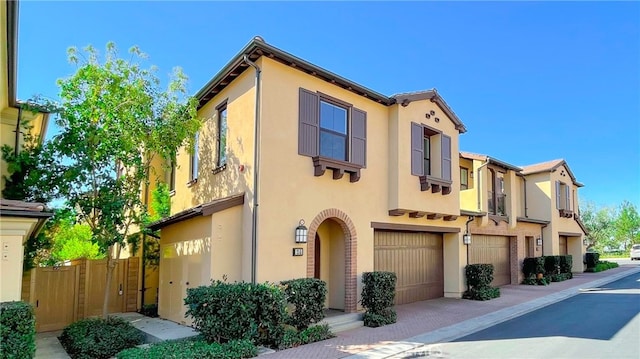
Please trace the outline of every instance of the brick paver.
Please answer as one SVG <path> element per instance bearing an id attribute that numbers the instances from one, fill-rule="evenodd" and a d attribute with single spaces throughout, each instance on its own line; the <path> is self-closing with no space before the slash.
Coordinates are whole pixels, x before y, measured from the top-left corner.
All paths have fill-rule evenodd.
<path id="1" fill-rule="evenodd" d="M 467 320 L 547 296 L 575 287 L 580 287 L 585 284 L 627 271 L 633 272 L 639 265 L 624 265 L 617 268 L 598 273 L 588 273 L 576 274 L 573 279 L 544 286 L 509 285 L 501 287 L 501 297 L 488 301 L 476 301 L 446 298 L 442 298 L 397 306 L 398 320 L 395 324 L 377 328 L 370 328 L 364 327 L 339 333 L 336 338 L 281 351 L 266 355 L 264 359 L 293 358 L 341 358 L 376 348 L 380 348 L 391 343 L 404 340 Z"/>

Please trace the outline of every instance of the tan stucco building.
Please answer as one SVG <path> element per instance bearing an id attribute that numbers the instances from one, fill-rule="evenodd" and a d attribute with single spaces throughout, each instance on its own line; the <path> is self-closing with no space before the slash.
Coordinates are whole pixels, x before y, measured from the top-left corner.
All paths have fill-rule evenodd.
<path id="1" fill-rule="evenodd" d="M 161 231 L 159 315 L 178 322 L 185 321 L 183 300 L 187 288 L 208 284 L 212 280 L 271 282 L 294 278 L 315 277 L 328 282 L 327 308 L 357 312 L 362 273 L 375 270 L 395 271 L 398 276 L 396 303 L 406 303 L 442 296 L 460 298 L 465 289 L 464 268 L 468 260 L 498 260 L 508 265 L 499 275 L 496 284 L 519 284 L 519 265 L 526 254 L 542 254 L 526 247 L 552 218 L 523 215 L 519 186 L 523 186 L 522 168 L 459 155 L 459 137 L 467 128 L 435 89 L 385 96 L 279 49 L 255 37 L 196 95 L 199 101 L 198 113 L 204 122 L 196 140 L 196 153 L 180 149 L 172 174 L 165 173 L 172 190 L 172 215 L 150 226 Z M 518 195 L 506 196 L 505 213 L 489 214 L 486 181 L 489 177 L 488 167 L 503 171 L 508 191 Z M 476 187 L 468 173 L 461 182 L 461 165 L 485 178 Z M 474 237 L 468 254 L 462 239 L 470 218 L 469 229 Z M 304 243 L 296 242 L 294 231 L 301 225 L 308 229 Z M 481 255 L 485 247 L 491 254 L 488 258 Z"/>
<path id="2" fill-rule="evenodd" d="M 48 120 L 48 114 L 23 110 L 21 104 L 16 98 L 17 54 L 18 1 L 3 1 L 0 5 L 0 40 L 2 44 L 0 48 L 0 146 L 8 145 L 19 151 L 24 141 L 24 123 L 28 123 L 33 136 L 42 139 L 46 131 Z M 23 262 L 23 245 L 30 236 L 36 235 L 46 220 L 52 214 L 44 211 L 44 205 L 37 203 L 31 203 L 1 198 L 0 203 L 0 237 L 2 256 L 0 260 L 0 301 L 20 300 Z M 4 160 L 0 162 L 0 193 L 5 189 L 5 176 L 9 176 L 7 164 Z"/>

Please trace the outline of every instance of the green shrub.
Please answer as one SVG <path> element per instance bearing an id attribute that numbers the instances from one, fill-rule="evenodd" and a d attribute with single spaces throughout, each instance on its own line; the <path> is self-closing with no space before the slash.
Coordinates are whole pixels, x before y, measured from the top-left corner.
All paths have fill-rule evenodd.
<path id="1" fill-rule="evenodd" d="M 19 301 L 5 302 L 0 303 L 0 358 L 14 359 L 33 358 L 35 354 L 35 323 L 34 310 L 31 304 Z"/>
<path id="2" fill-rule="evenodd" d="M 594 268 L 587 268 L 586 272 L 599 272 L 604 271 L 610 269 L 616 268 L 619 266 L 618 263 L 605 261 L 599 261 Z"/>
<path id="3" fill-rule="evenodd" d="M 545 273 L 548 277 L 549 276 L 561 273 L 560 272 L 560 256 L 554 256 L 545 256 L 544 269 L 545 267 Z"/>
<path id="4" fill-rule="evenodd" d="M 562 255 L 564 256 L 560 256 L 560 273 L 571 273 L 572 271 L 572 256 L 570 255 Z"/>
<path id="5" fill-rule="evenodd" d="M 335 335 L 330 330 L 328 324 L 322 324 L 309 327 L 303 330 L 299 331 L 295 328 L 291 326 L 287 327 L 284 331 L 283 338 L 278 349 L 285 349 L 333 338 Z"/>
<path id="6" fill-rule="evenodd" d="M 218 359 L 238 359 L 249 358 L 257 356 L 258 350 L 249 340 L 231 341 L 223 344 L 215 343 L 208 344 L 203 338 L 172 341 L 167 341 L 154 344 L 147 348 L 137 348 L 127 349 L 115 355 L 117 359 L 150 359 L 161 358 L 184 359 L 199 359 L 203 358 Z"/>
<path id="7" fill-rule="evenodd" d="M 282 338 L 283 330 L 282 324 L 285 319 L 285 303 L 284 294 L 280 288 L 271 284 L 252 284 L 243 282 L 229 283 L 215 281 L 211 285 L 188 289 L 184 303 L 189 307 L 185 315 L 193 318 L 194 326 L 204 337 L 209 342 L 225 342 L 233 340 L 249 340 L 256 344 L 271 346 L 277 345 Z"/>
<path id="8" fill-rule="evenodd" d="M 465 266 L 465 271 L 468 288 L 463 295 L 463 299 L 482 300 L 489 300 L 500 296 L 499 288 L 491 287 L 490 285 L 493 280 L 494 268 L 492 264 L 473 264 Z"/>
<path id="9" fill-rule="evenodd" d="M 395 311 L 391 309 L 387 309 L 381 313 L 374 313 L 368 312 L 364 313 L 363 317 L 364 325 L 368 327 L 373 327 L 373 328 L 395 323 L 397 320 L 397 315 Z"/>
<path id="10" fill-rule="evenodd" d="M 587 267 L 587 269 L 591 268 L 595 268 L 597 264 L 599 261 L 599 253 L 595 252 L 587 252 L 585 255 L 585 259 Z"/>
<path id="11" fill-rule="evenodd" d="M 300 330 L 306 329 L 311 324 L 320 322 L 324 317 L 324 304 L 327 292 L 327 287 L 325 282 L 319 279 L 313 278 L 304 278 L 280 282 L 283 285 L 285 298 L 287 302 L 295 308 L 286 320 L 287 324 L 293 325 Z"/>
<path id="12" fill-rule="evenodd" d="M 572 277 L 572 273 L 570 272 L 568 273 L 564 273 L 554 274 L 550 276 L 550 281 L 553 282 L 559 282 L 573 278 Z"/>
<path id="13" fill-rule="evenodd" d="M 62 334 L 59 338 L 62 345 L 72 358 L 93 359 L 106 359 L 125 349 L 133 347 L 142 343 L 145 336 L 128 322 L 120 318 L 110 317 L 106 319 L 98 318 L 84 319 L 71 324 L 63 330 Z"/>
<path id="14" fill-rule="evenodd" d="M 150 317 L 158 317 L 158 308 L 156 304 L 151 304 L 147 305 L 143 305 L 140 311 L 141 314 Z"/>
<path id="15" fill-rule="evenodd" d="M 361 303 L 366 310 L 364 324 L 366 326 L 376 327 L 382 325 L 395 323 L 397 317 L 393 308 L 395 296 L 395 289 L 397 278 L 396 274 L 392 272 L 386 272 L 378 271 L 376 272 L 364 272 L 362 276 L 363 286 Z"/>
<path id="16" fill-rule="evenodd" d="M 534 277 L 539 273 L 545 273 L 544 264 L 545 266 L 545 256 L 539 257 L 529 257 L 524 259 L 523 264 L 523 273 L 525 278 Z"/>

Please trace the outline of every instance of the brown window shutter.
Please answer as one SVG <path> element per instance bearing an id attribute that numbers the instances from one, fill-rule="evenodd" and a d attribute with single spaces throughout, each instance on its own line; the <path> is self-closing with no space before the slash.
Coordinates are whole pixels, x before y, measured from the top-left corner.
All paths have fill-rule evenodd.
<path id="1" fill-rule="evenodd" d="M 451 138 L 443 134 L 442 136 L 441 143 L 442 165 L 442 179 L 451 180 L 452 177 L 451 172 L 452 172 L 451 165 Z"/>
<path id="2" fill-rule="evenodd" d="M 314 156 L 318 156 L 319 116 L 319 96 L 316 94 L 302 88 L 300 88 L 299 95 L 299 125 L 298 148 L 299 155 Z"/>
<path id="3" fill-rule="evenodd" d="M 571 204 L 570 199 L 571 198 L 570 193 L 570 188 L 568 184 L 566 185 L 565 186 L 565 198 L 566 204 L 565 208 L 568 210 L 572 209 L 571 208 Z"/>
<path id="4" fill-rule="evenodd" d="M 358 165 L 366 166 L 366 112 L 355 108 L 353 108 L 352 112 L 351 135 L 351 162 Z"/>
<path id="5" fill-rule="evenodd" d="M 561 208 L 560 195 L 560 182 L 558 181 L 555 182 L 556 201 L 556 205 L 557 209 L 559 209 Z"/>
<path id="6" fill-rule="evenodd" d="M 411 122 L 411 174 L 413 175 L 422 176 L 424 173 L 423 162 L 424 161 L 423 138 L 424 138 L 423 127 L 419 124 Z"/>

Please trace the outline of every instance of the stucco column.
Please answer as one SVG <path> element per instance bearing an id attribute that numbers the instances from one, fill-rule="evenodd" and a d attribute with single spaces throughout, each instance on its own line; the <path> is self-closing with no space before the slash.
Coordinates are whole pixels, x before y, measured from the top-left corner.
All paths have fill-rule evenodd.
<path id="1" fill-rule="evenodd" d="M 458 233 L 443 233 L 443 242 L 444 278 L 444 296 L 450 298 L 461 298 L 463 293 L 466 289 L 465 274 L 464 274 L 467 258 L 466 247 L 462 242 L 462 232 Z"/>

